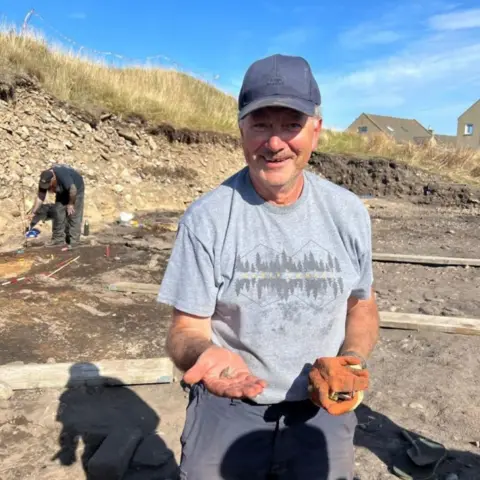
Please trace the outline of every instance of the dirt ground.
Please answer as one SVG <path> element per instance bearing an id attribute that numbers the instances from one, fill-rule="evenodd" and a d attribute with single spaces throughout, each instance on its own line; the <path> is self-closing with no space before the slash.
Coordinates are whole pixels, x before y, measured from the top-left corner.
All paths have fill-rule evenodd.
<path id="1" fill-rule="evenodd" d="M 89 361 L 103 359 L 142 358 L 164 355 L 164 339 L 169 320 L 168 309 L 156 304 L 153 296 L 109 291 L 108 285 L 117 281 L 159 283 L 169 254 L 177 212 L 160 212 L 139 219 L 140 227 L 110 225 L 86 239 L 86 246 L 67 252 L 35 247 L 0 257 L 0 271 L 12 275 L 11 264 L 33 261 L 31 270 L 21 274 L 33 278 L 0 287 L 1 310 L 0 315 L 0 364 L 18 361 L 29 362 Z M 455 472 L 460 480 L 480 480 L 480 474 L 480 411 L 478 378 L 480 337 L 382 329 L 380 341 L 370 362 L 372 384 L 363 404 L 357 411 L 359 426 L 356 433 L 356 472 L 358 480 L 379 480 L 395 478 L 390 471 L 392 464 L 401 461 L 408 445 L 399 432 L 403 428 L 442 443 L 448 448 L 448 456 L 438 469 L 438 479 Z M 5 480 L 24 479 L 54 480 L 87 478 L 80 457 L 85 446 L 94 448 L 99 423 L 108 430 L 128 419 L 156 432 L 152 445 L 157 453 L 172 450 L 178 462 L 180 450 L 179 440 L 187 396 L 178 383 L 137 387 L 83 388 L 72 391 L 55 389 L 16 392 L 9 401 L 0 401 L 0 478 Z M 375 251 L 480 258 L 480 218 L 478 209 L 417 205 L 401 200 L 372 199 L 367 201 L 372 220 Z M 440 267 L 374 262 L 375 281 L 380 309 L 407 312 L 480 318 L 480 268 Z M 126 480 L 173 478 L 174 460 L 165 467 L 130 471 Z M 59 437 L 62 429 L 67 438 L 80 430 L 91 433 L 59 453 Z M 80 255 L 79 259 L 47 280 L 37 274 L 53 271 L 63 260 Z M 111 246 L 107 257 L 106 243 Z"/>

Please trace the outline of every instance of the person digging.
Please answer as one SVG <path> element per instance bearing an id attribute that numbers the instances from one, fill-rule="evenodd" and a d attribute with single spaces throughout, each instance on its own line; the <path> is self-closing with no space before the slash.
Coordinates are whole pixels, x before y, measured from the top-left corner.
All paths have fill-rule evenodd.
<path id="1" fill-rule="evenodd" d="M 300 57 L 275 55 L 255 61 L 245 74 L 238 101 L 238 122 L 246 166 L 191 204 L 179 222 L 173 249 L 156 300 L 172 307 L 172 320 L 167 339 L 167 350 L 190 392 L 181 442 L 180 478 L 192 480 L 242 479 L 323 480 L 354 480 L 354 436 L 357 419 L 354 411 L 369 385 L 368 359 L 379 337 L 379 317 L 373 287 L 371 226 L 368 211 L 357 195 L 305 169 L 321 133 L 320 92 L 308 62 Z"/>
<path id="2" fill-rule="evenodd" d="M 50 210 L 50 214 L 52 221 L 52 237 L 50 241 L 46 242 L 46 246 L 64 246 L 66 243 L 70 248 L 74 248 L 80 244 L 81 229 L 83 220 L 84 206 L 84 195 L 85 189 L 83 177 L 80 173 L 71 167 L 66 165 L 55 165 L 49 169 L 41 172 L 38 187 L 38 193 L 33 207 L 29 215 L 30 223 L 36 218 L 46 198 L 47 192 L 55 193 L 55 202 L 53 206 Z"/>

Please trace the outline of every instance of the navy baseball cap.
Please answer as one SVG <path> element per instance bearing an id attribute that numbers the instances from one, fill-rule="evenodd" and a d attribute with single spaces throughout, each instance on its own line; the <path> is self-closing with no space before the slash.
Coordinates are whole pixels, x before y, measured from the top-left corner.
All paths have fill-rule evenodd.
<path id="1" fill-rule="evenodd" d="M 40 175 L 39 187 L 42 189 L 48 189 L 50 186 L 51 180 L 53 179 L 54 175 L 52 171 L 53 170 L 44 170 Z"/>
<path id="2" fill-rule="evenodd" d="M 321 97 L 318 85 L 312 73 L 309 63 L 302 57 L 277 54 L 255 61 L 248 69 L 245 75 L 238 100 L 238 114 L 239 120 L 257 109 L 272 106 L 282 106 L 296 110 L 310 116 L 314 116 L 321 103 Z"/>

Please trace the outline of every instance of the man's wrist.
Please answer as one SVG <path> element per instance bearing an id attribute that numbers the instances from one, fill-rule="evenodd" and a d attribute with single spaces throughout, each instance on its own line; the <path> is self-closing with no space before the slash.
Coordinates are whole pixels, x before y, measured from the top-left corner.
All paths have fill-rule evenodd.
<path id="1" fill-rule="evenodd" d="M 357 352 L 353 350 L 344 350 L 339 353 L 339 356 L 351 356 L 359 359 L 361 362 L 362 369 L 367 369 L 367 363 L 366 359 L 362 355 Z"/>

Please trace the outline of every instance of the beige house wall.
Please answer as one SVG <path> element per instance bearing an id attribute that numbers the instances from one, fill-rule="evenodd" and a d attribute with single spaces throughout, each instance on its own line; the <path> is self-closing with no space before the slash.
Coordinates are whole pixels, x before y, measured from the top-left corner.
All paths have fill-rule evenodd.
<path id="1" fill-rule="evenodd" d="M 475 104 L 462 115 L 458 118 L 457 133 L 457 146 L 462 147 L 468 147 L 477 149 L 480 148 L 480 101 Z M 470 135 L 466 130 L 466 126 L 471 124 L 473 129 Z"/>
<path id="2" fill-rule="evenodd" d="M 382 130 L 364 114 L 361 114 L 348 128 L 347 126 L 347 130 L 356 133 L 362 133 L 357 129 L 360 127 L 367 127 L 366 135 L 373 133 L 380 133 Z"/>

